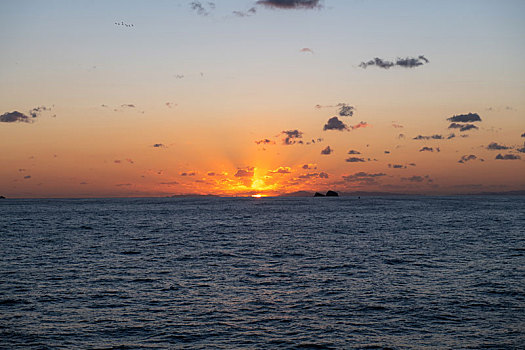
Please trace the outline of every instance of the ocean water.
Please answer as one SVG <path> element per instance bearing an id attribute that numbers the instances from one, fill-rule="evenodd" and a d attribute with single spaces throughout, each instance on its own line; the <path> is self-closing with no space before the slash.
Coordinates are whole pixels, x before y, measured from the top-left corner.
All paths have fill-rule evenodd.
<path id="1" fill-rule="evenodd" d="M 256 349 L 271 348 L 300 349 L 394 349 L 525 348 L 525 197 L 476 197 L 248 198 L 202 198 L 43 200 L 0 200 L 0 349 Z"/>

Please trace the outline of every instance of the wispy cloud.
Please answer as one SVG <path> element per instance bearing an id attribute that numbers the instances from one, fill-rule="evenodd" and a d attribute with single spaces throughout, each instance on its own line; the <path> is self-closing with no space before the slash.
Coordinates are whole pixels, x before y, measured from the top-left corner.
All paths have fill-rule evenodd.
<path id="1" fill-rule="evenodd" d="M 348 153 L 350 155 L 358 155 L 362 153 L 356 150 L 349 150 Z"/>
<path id="2" fill-rule="evenodd" d="M 303 48 L 299 51 L 302 53 L 308 53 L 312 54 L 315 52 L 312 49 L 308 48 Z"/>
<path id="3" fill-rule="evenodd" d="M 342 177 L 345 182 L 369 184 L 376 184 L 377 180 L 376 179 L 387 175 L 384 173 L 374 173 L 358 172 L 351 175 L 343 176 Z"/>
<path id="4" fill-rule="evenodd" d="M 269 8 L 280 9 L 312 9 L 321 7 L 320 0 L 260 0 L 256 2 L 257 5 L 261 5 Z"/>
<path id="5" fill-rule="evenodd" d="M 358 162 L 365 162 L 364 158 L 354 157 L 350 157 L 344 160 L 347 162 L 353 163 Z"/>
<path id="6" fill-rule="evenodd" d="M 167 148 L 167 146 L 161 143 L 157 143 L 155 144 L 151 147 L 158 148 Z"/>
<path id="7" fill-rule="evenodd" d="M 269 174 L 289 174 L 291 173 L 291 169 L 288 167 L 280 167 L 276 169 L 268 171 Z"/>
<path id="8" fill-rule="evenodd" d="M 275 143 L 275 142 L 269 139 L 262 139 L 260 140 L 253 141 L 258 145 L 276 144 Z"/>
<path id="9" fill-rule="evenodd" d="M 410 182 L 420 183 L 425 182 L 432 183 L 433 181 L 430 177 L 429 175 L 422 176 L 418 176 L 416 175 L 414 176 L 401 178 L 401 181 Z"/>
<path id="10" fill-rule="evenodd" d="M 421 55 L 416 58 L 410 57 L 402 58 L 398 58 L 394 61 L 390 61 L 379 58 L 375 58 L 366 62 L 361 62 L 358 66 L 364 69 L 370 66 L 374 66 L 385 69 L 389 69 L 396 66 L 406 68 L 414 68 L 420 66 L 424 64 L 429 63 L 429 60 L 422 55 Z"/>
<path id="11" fill-rule="evenodd" d="M 195 11 L 198 15 L 204 16 L 208 16 L 212 10 L 213 11 L 215 8 L 215 3 L 211 2 L 207 2 L 206 4 L 203 4 L 199 1 L 193 1 L 189 4 L 191 8 L 191 9 Z"/>
<path id="12" fill-rule="evenodd" d="M 257 11 L 255 7 L 253 7 L 245 11 L 234 11 L 232 12 L 235 16 L 240 17 L 248 17 L 256 14 Z"/>
<path id="13" fill-rule="evenodd" d="M 297 177 L 301 179 L 319 178 L 325 178 L 325 179 L 329 178 L 329 175 L 325 172 L 320 172 L 318 173 L 313 173 L 303 174 Z"/>

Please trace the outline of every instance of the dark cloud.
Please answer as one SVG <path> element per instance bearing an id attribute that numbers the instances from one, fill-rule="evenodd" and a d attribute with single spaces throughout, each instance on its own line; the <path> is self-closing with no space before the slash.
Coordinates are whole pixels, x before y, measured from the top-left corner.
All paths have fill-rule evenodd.
<path id="1" fill-rule="evenodd" d="M 134 108 L 137 107 L 133 104 L 122 104 L 121 107 L 124 108 Z"/>
<path id="2" fill-rule="evenodd" d="M 0 122 L 9 123 L 18 122 L 31 123 L 34 121 L 30 117 L 22 113 L 17 111 L 12 111 L 14 112 L 8 112 L 1 115 L 0 116 Z"/>
<path id="3" fill-rule="evenodd" d="M 343 176 L 342 177 L 345 182 L 356 182 L 366 184 L 375 184 L 377 183 L 376 179 L 380 177 L 386 176 L 386 174 L 384 173 L 373 173 L 359 172 L 351 175 Z"/>
<path id="4" fill-rule="evenodd" d="M 161 143 L 157 143 L 152 146 L 155 148 L 166 148 L 168 147 Z"/>
<path id="5" fill-rule="evenodd" d="M 497 160 L 518 160 L 522 158 L 518 155 L 510 154 L 501 155 L 503 154 L 499 154 L 494 158 Z"/>
<path id="6" fill-rule="evenodd" d="M 397 164 L 388 164 L 388 167 L 391 168 L 396 169 L 400 169 L 404 168 L 406 169 L 407 167 L 403 165 Z"/>
<path id="7" fill-rule="evenodd" d="M 473 124 L 461 124 L 457 123 L 453 122 L 455 123 L 451 123 L 448 128 L 451 129 L 459 129 L 461 132 L 466 131 L 473 129 L 478 129 L 478 127 Z"/>
<path id="8" fill-rule="evenodd" d="M 329 178 L 329 176 L 328 174 L 324 172 L 319 172 L 321 173 L 310 173 L 301 175 L 297 178 L 303 179 L 318 178 L 325 178 L 325 179 Z"/>
<path id="9" fill-rule="evenodd" d="M 510 147 L 503 145 L 501 145 L 495 142 L 491 142 L 486 148 L 486 149 L 491 150 L 506 150 L 510 149 Z"/>
<path id="10" fill-rule="evenodd" d="M 24 179 L 31 179 L 31 176 L 29 175 L 25 176 L 24 175 Z"/>
<path id="11" fill-rule="evenodd" d="M 356 155 L 361 154 L 359 151 L 355 150 L 351 150 L 347 153 L 351 155 Z"/>
<path id="12" fill-rule="evenodd" d="M 330 146 L 328 146 L 322 150 L 321 153 L 323 155 L 331 155 L 329 154 L 333 153 L 333 149 L 330 148 Z"/>
<path id="13" fill-rule="evenodd" d="M 405 58 L 398 58 L 395 62 L 382 59 L 377 57 L 373 59 L 366 62 L 361 62 L 358 66 L 365 69 L 369 66 L 376 66 L 380 68 L 387 69 L 397 66 L 407 68 L 414 68 L 420 66 L 429 62 L 430 61 L 421 55 L 416 58 L 407 57 Z"/>
<path id="14" fill-rule="evenodd" d="M 474 160 L 478 158 L 474 155 L 465 155 L 461 157 L 459 161 L 458 159 L 458 163 L 465 163 L 471 160 Z"/>
<path id="15" fill-rule="evenodd" d="M 344 160 L 347 162 L 353 163 L 356 162 L 365 162 L 364 158 L 354 157 L 350 157 Z"/>
<path id="16" fill-rule="evenodd" d="M 238 17 L 248 17 L 256 14 L 256 10 L 257 11 L 255 7 L 253 7 L 246 11 L 233 11 L 233 14 Z"/>
<path id="17" fill-rule="evenodd" d="M 461 123 L 480 122 L 482 121 L 480 117 L 477 113 L 470 113 L 466 114 L 455 115 L 452 117 L 446 119 L 449 121 L 455 123 Z"/>
<path id="18" fill-rule="evenodd" d="M 443 135 L 435 134 L 434 135 L 428 136 L 419 135 L 413 138 L 413 140 L 422 140 L 439 139 L 444 139 Z"/>
<path id="19" fill-rule="evenodd" d="M 425 147 L 427 146 L 423 147 L 418 151 L 421 152 L 427 151 L 431 152 L 434 152 L 434 149 L 431 147 Z"/>
<path id="20" fill-rule="evenodd" d="M 337 106 L 340 106 L 339 111 L 339 116 L 353 116 L 355 108 L 354 106 L 349 105 L 342 103 Z"/>
<path id="21" fill-rule="evenodd" d="M 264 144 L 262 145 L 271 144 L 275 144 L 275 142 L 271 140 L 267 139 L 263 139 L 254 141 L 257 145 Z"/>
<path id="22" fill-rule="evenodd" d="M 29 111 L 30 116 L 34 118 L 38 117 L 44 111 L 49 111 L 52 109 L 44 106 L 38 106 L 40 107 L 33 108 L 33 109 Z"/>
<path id="23" fill-rule="evenodd" d="M 252 167 L 248 167 L 244 169 L 238 169 L 238 170 L 234 176 L 237 177 L 253 177 L 254 173 L 254 168 Z"/>
<path id="24" fill-rule="evenodd" d="M 303 132 L 302 132 L 298 130 L 290 130 L 286 131 L 282 131 L 281 134 L 287 135 L 286 136 L 283 140 L 283 144 L 286 145 L 291 145 L 296 143 L 297 142 L 296 139 L 302 138 Z"/>
<path id="25" fill-rule="evenodd" d="M 523 146 L 524 147 L 519 148 L 521 147 L 516 148 L 517 151 L 521 153 L 525 153 L 525 142 Z"/>
<path id="26" fill-rule="evenodd" d="M 385 149 L 384 154 L 390 154 L 391 152 L 387 150 L 386 151 Z"/>
<path id="27" fill-rule="evenodd" d="M 525 133 L 521 134 L 521 137 L 524 138 L 525 138 Z"/>
<path id="28" fill-rule="evenodd" d="M 178 175 L 182 176 L 195 176 L 196 174 L 197 173 L 193 171 L 191 172 L 183 172 Z"/>
<path id="29" fill-rule="evenodd" d="M 340 130 L 338 131 L 348 130 L 348 128 L 343 122 L 338 119 L 338 117 L 333 117 L 328 120 L 328 122 L 324 125 L 323 129 L 324 131 L 329 130 Z"/>
<path id="30" fill-rule="evenodd" d="M 190 4 L 191 9 L 195 11 L 198 15 L 204 16 L 208 16 L 209 15 L 211 11 L 215 9 L 215 3 L 211 2 L 206 3 L 209 6 L 204 5 L 199 1 L 192 1 Z"/>
<path id="31" fill-rule="evenodd" d="M 414 166 L 415 168 L 416 164 L 414 163 L 410 163 L 407 165 L 412 166 Z"/>
<path id="32" fill-rule="evenodd" d="M 269 8 L 282 9 L 312 9 L 321 7 L 320 0 L 260 0 L 256 2 L 257 5 L 261 5 Z"/>
<path id="33" fill-rule="evenodd" d="M 317 169 L 317 165 L 315 164 L 304 164 L 302 167 L 302 169 L 308 170 Z"/>
<path id="34" fill-rule="evenodd" d="M 454 138 L 457 136 L 453 133 L 452 133 L 447 136 L 447 140 L 450 139 Z"/>

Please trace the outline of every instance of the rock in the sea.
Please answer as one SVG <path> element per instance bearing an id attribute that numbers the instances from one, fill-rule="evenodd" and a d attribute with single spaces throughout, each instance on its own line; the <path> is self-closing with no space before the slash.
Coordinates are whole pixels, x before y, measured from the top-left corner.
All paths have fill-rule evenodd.
<path id="1" fill-rule="evenodd" d="M 318 192 L 315 192 L 314 197 L 324 197 L 325 195 Z"/>
<path id="2" fill-rule="evenodd" d="M 327 198 L 329 196 L 333 197 L 337 197 L 339 196 L 337 192 L 329 190 L 326 194 Z"/>

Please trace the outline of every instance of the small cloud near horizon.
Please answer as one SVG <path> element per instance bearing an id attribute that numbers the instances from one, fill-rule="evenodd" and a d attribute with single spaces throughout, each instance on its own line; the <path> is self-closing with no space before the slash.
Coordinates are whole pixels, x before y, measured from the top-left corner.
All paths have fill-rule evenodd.
<path id="1" fill-rule="evenodd" d="M 370 66 L 374 66 L 385 69 L 389 69 L 396 66 L 406 68 L 413 68 L 429 63 L 428 59 L 422 55 L 421 55 L 416 58 L 409 57 L 403 58 L 397 58 L 395 62 L 382 59 L 377 57 L 373 59 L 366 62 L 361 62 L 358 66 L 364 69 Z"/>
<path id="2" fill-rule="evenodd" d="M 255 3 L 268 8 L 277 9 L 308 9 L 321 8 L 320 0 L 259 0 Z"/>
<path id="3" fill-rule="evenodd" d="M 330 146 L 328 146 L 321 151 L 321 155 L 329 155 L 334 152 L 333 149 L 330 148 Z"/>

